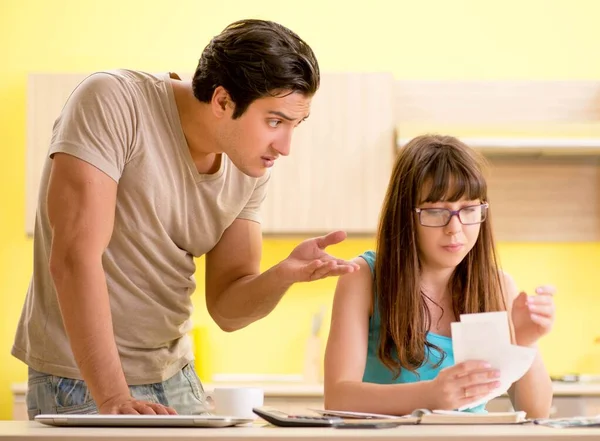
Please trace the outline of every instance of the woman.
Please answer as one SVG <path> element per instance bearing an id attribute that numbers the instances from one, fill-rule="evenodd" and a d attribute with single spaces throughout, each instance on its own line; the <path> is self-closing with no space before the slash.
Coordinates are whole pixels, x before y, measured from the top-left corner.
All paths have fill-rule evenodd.
<path id="1" fill-rule="evenodd" d="M 402 415 L 419 408 L 454 410 L 482 398 L 499 386 L 499 373 L 483 361 L 473 360 L 454 365 L 450 325 L 462 314 L 507 310 L 514 343 L 523 346 L 535 346 L 539 338 L 548 333 L 554 321 L 553 287 L 537 287 L 535 296 L 519 293 L 512 279 L 498 268 L 492 231 L 486 181 L 483 174 L 483 158 L 456 138 L 445 136 L 420 136 L 408 143 L 398 154 L 380 217 L 376 252 L 368 251 L 355 259 L 362 270 L 340 277 L 336 288 L 330 332 L 325 357 L 325 407 L 329 409 Z M 552 396 L 550 378 L 538 353 L 529 371 L 508 390 L 514 409 L 526 411 L 529 418 L 548 417 Z M 485 412 L 484 404 L 470 411 Z"/>

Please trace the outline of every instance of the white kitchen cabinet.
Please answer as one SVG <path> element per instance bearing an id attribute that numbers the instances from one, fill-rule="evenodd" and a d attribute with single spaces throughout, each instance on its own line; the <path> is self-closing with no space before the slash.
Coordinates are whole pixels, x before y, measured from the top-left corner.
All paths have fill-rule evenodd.
<path id="1" fill-rule="evenodd" d="M 27 385 L 19 383 L 20 384 L 11 384 L 11 391 L 13 398 L 13 402 L 12 420 L 27 420 L 28 416 L 26 398 Z"/>
<path id="2" fill-rule="evenodd" d="M 29 75 L 27 80 L 26 121 L 26 179 L 25 230 L 28 235 L 33 235 L 38 198 L 39 186 L 50 143 L 54 123 L 71 93 L 88 74 L 82 73 L 35 73 Z"/>
<path id="3" fill-rule="evenodd" d="M 373 234 L 376 230 L 378 218 L 393 163 L 395 146 L 394 141 L 393 96 L 394 79 L 390 73 L 329 73 L 322 75 L 321 87 L 313 99 L 310 117 L 296 129 L 293 136 L 291 154 L 278 159 L 273 169 L 267 197 L 263 206 L 263 231 L 267 233 L 319 233 L 341 228 L 348 232 Z"/>

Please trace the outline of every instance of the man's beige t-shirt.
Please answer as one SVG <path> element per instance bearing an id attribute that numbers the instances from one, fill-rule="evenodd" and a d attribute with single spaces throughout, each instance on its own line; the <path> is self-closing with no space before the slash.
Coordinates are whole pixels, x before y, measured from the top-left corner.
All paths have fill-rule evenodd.
<path id="1" fill-rule="evenodd" d="M 193 259 L 210 251 L 233 221 L 240 218 L 259 222 L 259 208 L 265 196 L 269 175 L 259 178 L 248 177 L 234 166 L 227 156 L 223 154 L 219 171 L 209 175 L 199 174 L 193 162 L 180 123 L 169 74 L 155 75 L 125 70 L 92 74 L 72 93 L 54 127 L 51 144 L 41 180 L 34 240 L 34 270 L 11 353 L 37 371 L 64 377 L 82 379 L 74 359 L 64 328 L 53 282 L 49 272 L 51 233 L 47 213 L 46 198 L 52 155 L 61 152 L 75 156 L 95 166 L 118 183 L 114 230 L 103 260 L 110 300 L 115 338 L 127 382 L 132 385 L 159 382 L 168 379 L 194 358 L 187 333 L 191 328 L 191 295 L 195 290 L 195 263 Z"/>

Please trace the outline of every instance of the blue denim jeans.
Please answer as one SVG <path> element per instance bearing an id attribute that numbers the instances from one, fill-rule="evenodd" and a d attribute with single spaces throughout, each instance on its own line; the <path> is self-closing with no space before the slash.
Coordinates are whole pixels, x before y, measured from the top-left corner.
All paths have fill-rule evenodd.
<path id="1" fill-rule="evenodd" d="M 84 381 L 60 377 L 42 373 L 29 368 L 28 379 L 28 386 L 26 399 L 29 419 L 33 419 L 37 414 L 97 414 L 98 410 Z M 172 407 L 181 415 L 192 415 L 208 413 L 204 390 L 192 364 L 188 364 L 174 376 L 163 382 L 151 384 L 129 386 L 130 392 L 135 399 L 143 400 Z"/>

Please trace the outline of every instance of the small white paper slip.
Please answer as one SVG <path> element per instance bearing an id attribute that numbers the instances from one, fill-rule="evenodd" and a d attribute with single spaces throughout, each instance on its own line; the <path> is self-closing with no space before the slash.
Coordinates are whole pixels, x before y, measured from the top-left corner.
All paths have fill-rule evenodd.
<path id="1" fill-rule="evenodd" d="M 485 323 L 487 326 L 480 328 L 482 332 L 493 336 L 508 344 L 511 344 L 508 316 L 506 311 L 501 311 L 497 312 L 480 313 L 468 314 L 460 314 L 460 324 L 469 323 Z"/>
<path id="2" fill-rule="evenodd" d="M 498 348 L 505 348 L 511 345 L 510 339 L 504 339 L 502 331 L 498 332 L 493 326 L 486 323 L 472 322 L 451 323 L 452 341 L 455 363 L 459 363 L 468 360 L 480 360 L 487 361 L 487 358 L 494 356 L 494 353 L 498 351 Z"/>
<path id="3" fill-rule="evenodd" d="M 460 322 L 451 323 L 452 340 L 455 362 L 457 363 L 468 360 L 486 360 L 488 353 L 495 352 L 496 348 L 501 347 L 505 347 L 511 344 L 507 313 L 505 312 L 499 312 L 472 314 L 462 314 L 460 317 Z"/>

